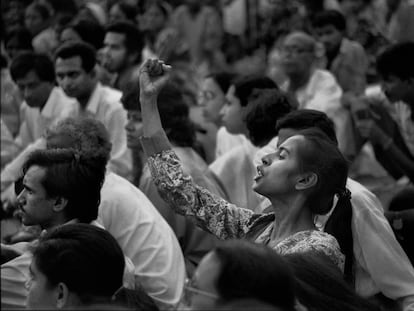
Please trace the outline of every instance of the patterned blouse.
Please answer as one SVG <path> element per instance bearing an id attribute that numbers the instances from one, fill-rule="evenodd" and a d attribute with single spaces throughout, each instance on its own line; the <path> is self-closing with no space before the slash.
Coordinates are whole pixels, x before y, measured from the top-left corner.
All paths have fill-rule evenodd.
<path id="1" fill-rule="evenodd" d="M 158 143 L 157 138 L 161 140 L 161 145 L 166 146 L 162 138 L 155 134 L 154 138 L 143 138 L 141 141 L 148 156 L 148 163 L 154 182 L 157 187 L 161 197 L 179 214 L 193 218 L 198 226 L 216 236 L 220 239 L 245 238 L 259 243 L 268 245 L 281 254 L 286 254 L 300 252 L 321 252 L 327 255 L 343 272 L 344 256 L 340 250 L 339 244 L 334 237 L 324 232 L 313 230 L 298 232 L 287 238 L 275 244 L 270 239 L 275 217 L 274 213 L 264 214 L 256 214 L 251 210 L 238 207 L 211 193 L 207 190 L 194 184 L 190 176 L 183 173 L 179 159 L 171 149 L 165 148 L 157 148 Z M 155 151 L 164 150 L 157 153 L 151 153 Z"/>

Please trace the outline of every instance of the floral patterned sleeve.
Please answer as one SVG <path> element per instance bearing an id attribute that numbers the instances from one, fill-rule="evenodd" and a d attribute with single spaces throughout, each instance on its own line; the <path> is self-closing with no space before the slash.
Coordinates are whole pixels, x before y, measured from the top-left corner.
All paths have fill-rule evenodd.
<path id="1" fill-rule="evenodd" d="M 193 182 L 192 178 L 184 173 L 179 159 L 166 143 L 166 137 L 162 132 L 150 138 L 142 138 L 141 141 L 144 150 L 149 157 L 148 162 L 152 177 L 161 197 L 178 213 L 187 216 L 193 217 L 199 227 L 213 234 L 220 239 L 241 238 L 248 232 L 251 224 L 259 215 L 248 209 L 239 208 L 203 188 L 198 186 Z"/>

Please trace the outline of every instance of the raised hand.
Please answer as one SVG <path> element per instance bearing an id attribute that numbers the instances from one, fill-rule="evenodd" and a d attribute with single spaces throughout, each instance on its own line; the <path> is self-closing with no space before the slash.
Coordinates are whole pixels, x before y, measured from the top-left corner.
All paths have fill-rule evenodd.
<path id="1" fill-rule="evenodd" d="M 169 79 L 169 73 L 171 70 L 171 66 L 164 64 L 164 62 L 160 60 L 148 60 L 141 66 L 139 79 L 140 87 L 140 97 L 150 98 L 153 97 L 157 97 L 159 93 Z"/>

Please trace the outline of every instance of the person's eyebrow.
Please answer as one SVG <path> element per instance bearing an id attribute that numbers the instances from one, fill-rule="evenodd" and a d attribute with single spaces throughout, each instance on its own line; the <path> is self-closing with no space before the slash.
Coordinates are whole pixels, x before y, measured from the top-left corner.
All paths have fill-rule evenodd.
<path id="1" fill-rule="evenodd" d="M 283 151 L 284 151 L 288 154 L 290 154 L 290 150 L 288 148 L 281 146 L 277 149 L 279 149 L 279 153 Z"/>
<path id="2" fill-rule="evenodd" d="M 30 191 L 32 191 L 34 190 L 30 187 L 23 181 L 22 185 L 23 185 L 24 188 Z"/>

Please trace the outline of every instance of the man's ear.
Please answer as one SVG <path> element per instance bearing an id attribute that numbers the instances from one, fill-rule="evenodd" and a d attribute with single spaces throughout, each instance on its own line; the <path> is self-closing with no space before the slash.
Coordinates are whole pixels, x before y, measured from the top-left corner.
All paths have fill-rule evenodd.
<path id="1" fill-rule="evenodd" d="M 305 173 L 304 175 L 303 173 L 297 181 L 295 187 L 296 190 L 305 190 L 310 188 L 316 185 L 318 181 L 318 175 L 314 173 Z"/>
<path id="2" fill-rule="evenodd" d="M 70 294 L 68 287 L 64 283 L 60 282 L 57 286 L 56 293 L 56 305 L 57 309 L 61 309 L 66 306 L 68 305 L 69 296 Z"/>
<path id="3" fill-rule="evenodd" d="M 61 197 L 57 197 L 55 198 L 55 202 L 53 208 L 53 209 L 55 212 L 59 212 L 63 211 L 66 207 L 68 203 L 68 200 L 65 198 Z"/>

